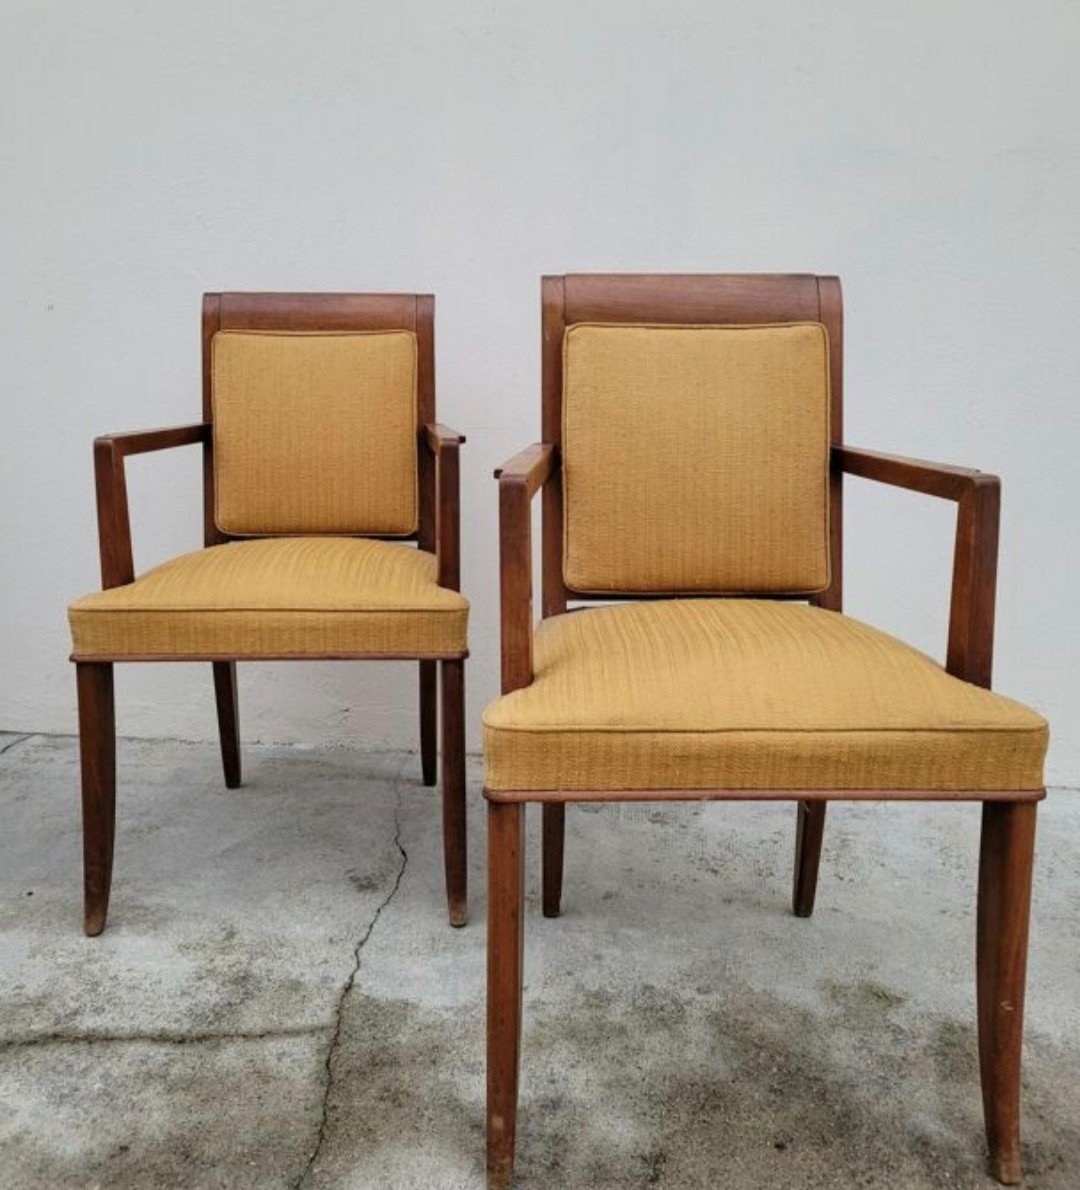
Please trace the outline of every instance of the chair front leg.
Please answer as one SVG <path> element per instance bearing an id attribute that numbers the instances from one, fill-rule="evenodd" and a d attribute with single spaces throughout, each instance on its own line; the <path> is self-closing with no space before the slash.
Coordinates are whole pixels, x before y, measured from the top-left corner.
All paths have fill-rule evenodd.
<path id="1" fill-rule="evenodd" d="M 998 1181 L 1009 1186 L 1021 1182 L 1020 1129 L 1021 1054 L 1030 903 L 1037 806 L 1035 802 L 989 803 L 983 805 L 977 916 L 977 991 L 979 1050 L 985 1123 L 992 1173 Z"/>
<path id="2" fill-rule="evenodd" d="M 464 689 L 464 659 L 441 661 L 442 695 L 442 800 L 444 857 L 449 921 L 452 926 L 464 926 L 467 921 L 467 835 Z"/>
<path id="3" fill-rule="evenodd" d="M 105 928 L 111 884 L 114 851 L 116 758 L 113 665 L 109 663 L 79 663 L 76 667 L 80 747 L 84 874 L 84 928 L 87 936 L 98 936 Z"/>
<path id="4" fill-rule="evenodd" d="M 487 1190 L 508 1190 L 513 1174 L 518 1094 L 522 1013 L 524 921 L 524 804 L 489 802 L 488 990 L 487 1013 Z"/>
<path id="5" fill-rule="evenodd" d="M 793 888 L 793 911 L 797 917 L 808 917 L 812 914 L 815 900 L 827 805 L 825 801 L 804 801 L 798 801 L 796 847 Z"/>
<path id="6" fill-rule="evenodd" d="M 544 803 L 542 809 L 542 908 L 545 917 L 556 918 L 560 915 L 563 878 L 565 832 L 565 803 Z"/>
<path id="7" fill-rule="evenodd" d="M 226 788 L 237 789 L 242 785 L 236 662 L 212 662 L 221 754 Z"/>

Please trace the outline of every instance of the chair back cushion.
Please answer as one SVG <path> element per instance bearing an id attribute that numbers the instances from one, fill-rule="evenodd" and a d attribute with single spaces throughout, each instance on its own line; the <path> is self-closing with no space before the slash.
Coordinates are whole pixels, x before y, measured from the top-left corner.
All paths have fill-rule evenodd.
<path id="1" fill-rule="evenodd" d="M 406 537 L 417 529 L 417 340 L 413 332 L 270 332 L 222 330 L 214 334 L 211 358 L 216 526 L 224 533 L 241 536 L 280 534 L 366 534 Z"/>
<path id="2" fill-rule="evenodd" d="M 565 331 L 563 384 L 564 580 L 569 589 L 586 593 L 813 593 L 829 585 L 828 475 L 830 444 L 828 346 L 826 329 L 818 323 L 724 326 L 578 324 Z"/>

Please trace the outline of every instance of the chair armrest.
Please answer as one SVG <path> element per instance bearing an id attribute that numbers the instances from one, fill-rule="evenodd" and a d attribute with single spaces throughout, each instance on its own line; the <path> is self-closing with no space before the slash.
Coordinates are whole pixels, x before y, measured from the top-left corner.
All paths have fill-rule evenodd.
<path id="1" fill-rule="evenodd" d="M 126 456 L 210 441 L 211 427 L 206 422 L 182 426 L 101 436 L 94 441 L 94 460 L 100 558 L 103 588 L 107 589 L 134 581 L 134 570 L 124 460 Z"/>
<path id="2" fill-rule="evenodd" d="M 210 437 L 211 427 L 209 423 L 196 423 L 187 425 L 148 430 L 105 435 L 95 439 L 95 451 L 99 445 L 106 445 L 123 456 L 145 453 L 208 441 Z"/>
<path id="3" fill-rule="evenodd" d="M 530 498 L 540 489 L 553 472 L 555 463 L 555 448 L 550 444 L 534 444 L 521 451 L 495 470 L 494 474 L 496 479 L 513 483 L 525 483 Z"/>
<path id="4" fill-rule="evenodd" d="M 440 423 L 429 423 L 423 427 L 424 441 L 433 454 L 437 456 L 443 448 L 454 448 L 458 447 L 466 442 L 466 436 Z"/>
<path id="5" fill-rule="evenodd" d="M 833 458 L 846 473 L 947 499 L 958 500 L 974 485 L 999 482 L 997 477 L 976 470 L 843 446 L 832 448 Z"/>
<path id="6" fill-rule="evenodd" d="M 845 473 L 950 500 L 958 504 L 950 609 L 946 669 L 953 675 L 988 689 L 991 685 L 1000 509 L 1000 480 L 996 476 L 973 470 L 846 447 L 833 447 L 833 462 Z"/>
<path id="7" fill-rule="evenodd" d="M 502 689 L 504 693 L 529 685 L 533 679 L 532 548 L 531 499 L 555 472 L 557 461 L 555 447 L 550 444 L 535 444 L 514 456 L 494 472 L 499 484 L 500 531 L 500 599 L 501 603 Z"/>
<path id="8" fill-rule="evenodd" d="M 423 426 L 423 441 L 433 457 L 436 474 L 435 547 L 438 585 L 455 590 L 460 590 L 460 487 L 459 446 L 466 441 L 465 436 L 437 422 Z"/>

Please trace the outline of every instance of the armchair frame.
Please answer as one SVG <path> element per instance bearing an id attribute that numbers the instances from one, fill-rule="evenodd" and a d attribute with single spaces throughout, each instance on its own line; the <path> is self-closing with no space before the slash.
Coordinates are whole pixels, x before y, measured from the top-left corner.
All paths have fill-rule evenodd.
<path id="1" fill-rule="evenodd" d="M 102 588 L 107 589 L 133 582 L 135 574 L 124 460 L 130 455 L 199 444 L 203 454 L 203 537 L 206 548 L 235 539 L 216 527 L 211 345 L 217 330 L 334 331 L 408 330 L 416 334 L 418 347 L 417 402 L 418 529 L 403 539 L 436 556 L 438 585 L 460 589 L 460 451 L 464 436 L 435 421 L 434 296 L 415 294 L 206 293 L 202 305 L 202 420 L 190 425 L 101 436 L 93 444 Z M 84 657 L 76 653 L 83 805 L 85 929 L 89 936 L 104 930 L 110 894 L 115 828 L 115 726 L 113 664 L 134 661 L 212 662 L 224 781 L 230 789 L 241 784 L 236 656 L 218 655 Z M 464 655 L 423 654 L 409 659 L 418 661 L 421 759 L 424 784 L 436 785 L 440 675 L 442 700 L 442 800 L 448 911 L 451 924 L 464 925 L 467 918 L 464 705 Z M 315 652 L 301 656 L 244 655 L 241 660 L 404 660 L 399 654 Z"/>
<path id="2" fill-rule="evenodd" d="M 1000 480 L 982 472 L 848 447 L 842 442 L 843 322 L 840 281 L 836 277 L 783 275 L 581 275 L 544 277 L 542 283 L 542 442 L 527 448 L 499 468 L 502 688 L 505 693 L 533 682 L 531 505 L 542 492 L 542 617 L 566 613 L 568 604 L 597 597 L 567 588 L 563 576 L 563 488 L 560 461 L 562 425 L 563 342 L 566 326 L 582 321 L 723 324 L 818 321 L 827 327 L 830 346 L 831 409 L 830 496 L 831 585 L 809 601 L 837 613 L 842 609 L 843 477 L 852 475 L 956 502 L 957 512 L 946 666 L 951 675 L 987 688 L 991 682 L 1000 494 Z M 976 801 L 983 803 L 976 935 L 979 1050 L 986 1131 L 993 1175 L 1007 1185 L 1021 1180 L 1019 1137 L 1022 1018 L 1036 810 L 1044 790 L 691 790 L 505 791 L 485 789 L 489 819 L 488 1117 L 488 1184 L 493 1190 L 510 1185 L 513 1170 L 522 1021 L 525 803 L 542 804 L 542 902 L 544 916 L 558 917 L 561 903 L 566 803 L 578 801 L 735 800 L 792 800 L 798 805 L 792 907 L 797 916 L 808 917 L 813 911 L 827 804 L 829 800 Z M 602 599 L 655 597 L 605 593 Z M 758 598 L 776 598 L 772 593 L 745 592 Z"/>

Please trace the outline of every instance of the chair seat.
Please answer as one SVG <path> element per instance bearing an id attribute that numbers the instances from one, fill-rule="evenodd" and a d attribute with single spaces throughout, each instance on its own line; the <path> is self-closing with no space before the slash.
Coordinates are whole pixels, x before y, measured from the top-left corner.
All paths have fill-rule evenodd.
<path id="1" fill-rule="evenodd" d="M 335 537 L 285 537 L 233 542 L 183 555 L 152 569 L 129 584 L 83 597 L 68 608 L 76 660 L 142 658 L 377 656 L 398 657 L 462 657 L 467 651 L 468 601 L 457 592 L 437 586 L 435 556 L 407 545 L 371 539 Z"/>
<path id="2" fill-rule="evenodd" d="M 545 620 L 537 629 L 534 650 L 535 681 L 491 703 L 484 715 L 486 786 L 489 792 L 665 790 L 1040 790 L 1048 727 L 1042 717 L 1020 704 L 951 676 L 927 656 L 875 629 L 843 615 L 803 605 L 762 600 L 693 599 L 628 604 L 573 612 Z"/>

